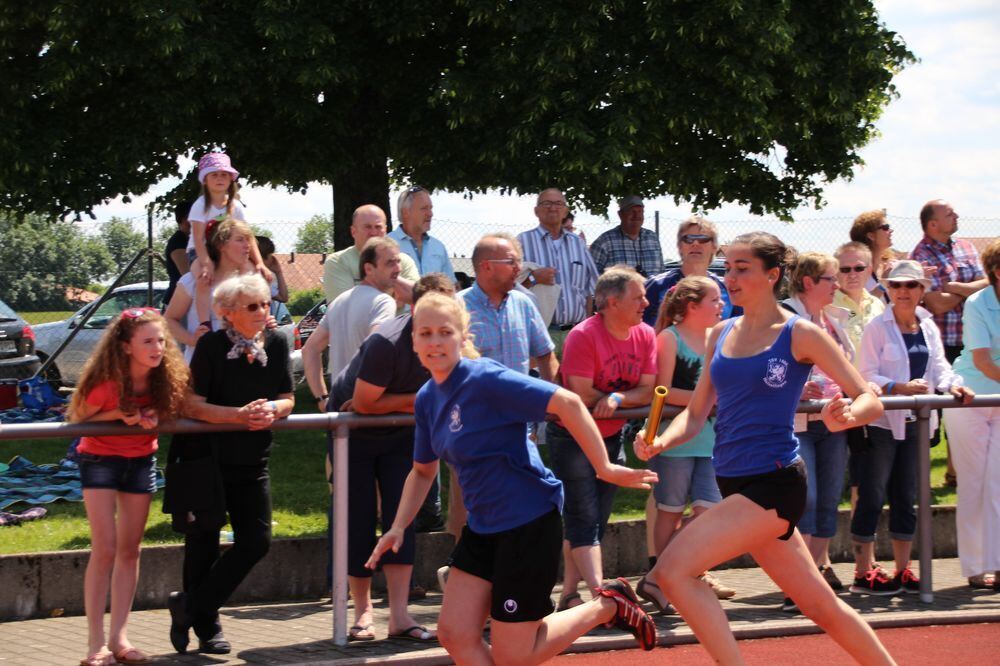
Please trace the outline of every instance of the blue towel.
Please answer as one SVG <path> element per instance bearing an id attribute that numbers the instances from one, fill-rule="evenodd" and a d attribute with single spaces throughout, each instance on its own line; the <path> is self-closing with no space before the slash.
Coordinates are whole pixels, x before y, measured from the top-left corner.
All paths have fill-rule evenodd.
<path id="1" fill-rule="evenodd" d="M 6 510 L 9 506 L 22 502 L 29 505 L 47 504 L 58 500 L 73 501 L 83 501 L 78 465 L 66 457 L 57 464 L 45 464 L 37 465 L 22 456 L 15 456 L 8 464 L 8 469 L 0 475 L 0 510 Z M 156 468 L 156 481 L 157 489 L 163 488 L 165 481 L 161 470 Z"/>

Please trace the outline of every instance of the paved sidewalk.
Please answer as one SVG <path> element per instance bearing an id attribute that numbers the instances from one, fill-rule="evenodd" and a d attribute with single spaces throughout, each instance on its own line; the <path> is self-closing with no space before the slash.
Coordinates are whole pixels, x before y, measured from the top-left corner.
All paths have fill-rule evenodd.
<path id="1" fill-rule="evenodd" d="M 221 616 L 227 636 L 235 647 L 230 658 L 198 654 L 178 655 L 173 652 L 168 641 L 169 614 L 164 610 L 133 612 L 130 622 L 130 639 L 137 646 L 156 656 L 156 662 L 210 666 L 229 664 L 347 664 L 374 663 L 440 664 L 451 663 L 441 647 L 430 648 L 408 641 L 387 639 L 338 647 L 332 643 L 332 615 L 329 600 L 224 608 Z M 943 559 L 934 562 L 935 603 L 923 605 L 916 594 L 903 597 L 862 597 L 844 592 L 841 597 L 864 615 L 873 626 L 880 627 L 975 622 L 1000 622 L 1000 593 L 970 589 L 960 573 L 957 559 Z M 75 665 L 85 653 L 87 624 L 82 616 L 0 623 L 0 665 Z M 737 597 L 723 603 L 738 638 L 813 633 L 819 630 L 805 617 L 778 612 L 782 595 L 760 569 L 725 569 L 715 574 L 720 580 L 739 591 Z M 576 642 L 571 650 L 582 651 L 628 648 L 635 645 L 631 636 L 614 630 L 597 629 Z M 677 615 L 656 616 L 661 645 L 693 642 L 690 630 Z M 439 611 L 440 595 L 430 594 L 427 599 L 410 605 L 415 618 L 433 627 Z M 386 635 L 387 611 L 386 603 L 376 603 L 376 635 Z M 847 584 L 854 565 L 838 564 L 833 567 Z"/>

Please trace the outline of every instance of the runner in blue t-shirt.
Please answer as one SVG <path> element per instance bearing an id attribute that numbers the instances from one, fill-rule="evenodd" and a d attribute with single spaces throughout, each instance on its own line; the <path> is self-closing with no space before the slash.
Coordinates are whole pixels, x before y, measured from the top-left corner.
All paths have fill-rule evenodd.
<path id="1" fill-rule="evenodd" d="M 401 548 L 405 528 L 413 519 L 443 459 L 457 472 L 469 518 L 454 551 L 438 626 L 438 638 L 457 663 L 541 663 L 567 648 L 575 639 L 601 623 L 630 631 L 646 651 L 655 647 L 655 624 L 641 609 L 629 584 L 622 579 L 606 583 L 591 602 L 554 614 L 551 593 L 557 578 L 562 536 L 561 514 L 562 484 L 542 463 L 535 445 L 528 439 L 526 424 L 543 420 L 547 413 L 556 414 L 578 442 L 602 480 L 628 487 L 648 488 L 656 474 L 610 463 L 596 424 L 577 395 L 555 385 L 520 374 L 490 359 L 477 359 L 468 334 L 468 315 L 458 300 L 434 293 L 425 295 L 413 309 L 414 350 L 433 378 L 418 391 L 415 407 L 416 425 L 413 468 L 407 479 L 393 525 L 378 542 L 367 565 L 374 569 L 383 553 Z M 481 640 L 486 617 L 491 617 L 491 648 Z"/>
<path id="2" fill-rule="evenodd" d="M 882 414 L 881 404 L 833 341 L 822 329 L 780 308 L 775 298 L 783 276 L 787 248 L 772 234 L 757 232 L 737 237 L 727 249 L 726 285 L 734 304 L 744 307 L 744 315 L 716 325 L 710 334 L 704 366 L 688 407 L 648 446 L 641 431 L 635 441 L 636 452 L 643 460 L 691 439 L 700 432 L 713 407 L 718 403 L 713 463 L 723 499 L 685 527 L 669 543 L 650 574 L 718 664 L 743 662 L 724 612 L 713 591 L 698 578 L 703 572 L 746 551 L 796 604 L 861 664 L 891 664 L 893 660 L 861 617 L 837 597 L 821 575 L 795 525 L 805 506 L 806 476 L 793 431 L 793 416 L 812 363 L 816 362 L 854 401 L 850 403 L 839 393 L 822 408 L 823 423 L 833 432 L 869 423 Z"/>

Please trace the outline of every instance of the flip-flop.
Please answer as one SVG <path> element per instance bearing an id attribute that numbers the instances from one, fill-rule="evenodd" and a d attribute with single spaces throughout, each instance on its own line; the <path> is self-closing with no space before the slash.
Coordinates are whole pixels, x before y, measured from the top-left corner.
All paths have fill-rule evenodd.
<path id="1" fill-rule="evenodd" d="M 388 638 L 393 639 L 393 638 L 400 639 L 409 640 L 421 643 L 436 643 L 438 638 L 428 631 L 426 627 L 415 625 L 400 632 L 392 633 L 388 633 Z M 420 635 L 412 635 L 416 631 L 420 631 Z"/>
<path id="2" fill-rule="evenodd" d="M 371 641 L 375 640 L 375 636 L 373 632 L 373 624 L 364 625 L 356 624 L 349 628 L 349 641 L 356 641 L 358 642 Z"/>
<path id="3" fill-rule="evenodd" d="M 120 664 L 135 665 L 151 663 L 150 657 L 135 647 L 128 647 L 114 654 L 115 661 Z"/>

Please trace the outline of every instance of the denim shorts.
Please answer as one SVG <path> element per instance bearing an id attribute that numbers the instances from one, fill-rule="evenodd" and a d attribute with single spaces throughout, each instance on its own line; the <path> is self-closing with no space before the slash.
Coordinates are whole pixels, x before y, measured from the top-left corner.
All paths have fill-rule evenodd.
<path id="1" fill-rule="evenodd" d="M 658 455 L 648 460 L 648 468 L 658 474 L 660 480 L 654 485 L 653 492 L 658 510 L 674 513 L 683 513 L 690 499 L 691 505 L 708 508 L 722 500 L 716 479 L 711 457 L 671 456 Z"/>
<path id="2" fill-rule="evenodd" d="M 79 465 L 82 489 L 108 489 L 120 492 L 139 494 L 153 494 L 156 490 L 156 460 L 154 455 L 139 457 L 129 457 L 97 455 L 86 453 L 79 453 Z"/>

